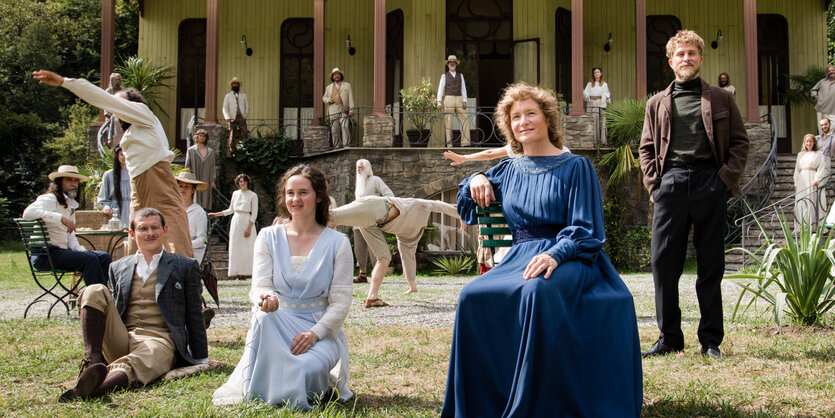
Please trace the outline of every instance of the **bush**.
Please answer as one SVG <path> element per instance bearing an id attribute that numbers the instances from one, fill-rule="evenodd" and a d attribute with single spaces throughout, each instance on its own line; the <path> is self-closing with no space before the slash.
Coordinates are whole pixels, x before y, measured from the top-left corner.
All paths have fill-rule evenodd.
<path id="1" fill-rule="evenodd" d="M 49 151 L 51 155 L 50 161 L 56 166 L 60 164 L 66 164 L 78 166 L 82 166 L 87 161 L 87 132 L 89 127 L 96 119 L 98 115 L 98 110 L 78 99 L 75 103 L 67 107 L 62 109 L 62 113 L 69 124 L 63 132 L 62 136 L 49 139 L 44 145 Z"/>
<path id="2" fill-rule="evenodd" d="M 835 272 L 835 243 L 832 239 L 833 231 L 826 233 L 824 223 L 815 228 L 804 222 L 800 222 L 794 231 L 781 212 L 779 218 L 781 228 L 785 236 L 785 242 L 776 242 L 773 237 L 769 237 L 755 216 L 755 219 L 766 240 L 762 257 L 743 248 L 735 248 L 731 251 L 741 251 L 753 257 L 759 263 L 755 273 L 738 273 L 725 276 L 743 289 L 737 301 L 733 315 L 734 319 L 741 308 L 745 312 L 758 300 L 766 302 L 774 320 L 775 325 L 780 326 L 783 322 L 783 314 L 787 313 L 799 324 L 808 326 L 820 324 L 823 316 L 827 312 L 835 305 L 835 281 L 832 276 Z M 747 304 L 743 302 L 743 298 L 748 292 L 753 296 Z"/>
<path id="3" fill-rule="evenodd" d="M 624 214 L 616 195 L 610 194 L 609 200 L 604 205 L 604 210 L 606 241 L 604 245 L 604 250 L 617 270 L 621 272 L 646 271 L 650 265 L 651 253 L 651 232 L 649 228 L 643 225 L 626 226 L 624 222 Z"/>
<path id="4" fill-rule="evenodd" d="M 280 133 L 265 135 L 258 132 L 244 141 L 239 141 L 233 157 L 241 170 L 250 175 L 253 180 L 259 182 L 262 188 L 270 197 L 270 206 L 275 207 L 275 192 L 276 182 L 285 171 L 290 168 L 289 155 L 289 139 Z"/>

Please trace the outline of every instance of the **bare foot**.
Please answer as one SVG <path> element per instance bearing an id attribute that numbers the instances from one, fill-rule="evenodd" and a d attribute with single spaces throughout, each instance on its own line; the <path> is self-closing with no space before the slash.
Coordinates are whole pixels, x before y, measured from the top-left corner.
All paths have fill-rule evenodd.
<path id="1" fill-rule="evenodd" d="M 402 294 L 405 295 L 413 293 L 417 293 L 418 291 L 418 289 L 416 288 L 411 288 L 409 289 Z"/>

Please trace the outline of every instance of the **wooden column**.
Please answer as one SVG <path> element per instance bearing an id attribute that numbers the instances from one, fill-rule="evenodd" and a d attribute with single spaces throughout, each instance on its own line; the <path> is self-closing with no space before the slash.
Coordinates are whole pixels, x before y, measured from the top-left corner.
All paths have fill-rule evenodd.
<path id="1" fill-rule="evenodd" d="M 636 73 L 636 78 L 635 82 L 636 90 L 635 98 L 639 100 L 647 94 L 647 88 L 646 41 L 646 0 L 635 0 L 635 16 L 636 48 L 635 53 L 636 63 L 635 67 Z"/>
<path id="2" fill-rule="evenodd" d="M 385 88 L 386 76 L 385 72 L 386 66 L 385 58 L 386 52 L 386 0 L 375 0 L 374 23 L 374 56 L 373 79 L 373 102 L 372 115 L 385 115 Z"/>
<path id="3" fill-rule="evenodd" d="M 100 87 L 106 90 L 109 86 L 110 76 L 114 68 L 115 42 L 115 0 L 102 0 L 101 21 L 101 29 L 100 72 Z M 103 122 L 104 118 L 103 111 L 99 111 L 99 120 Z"/>
<path id="4" fill-rule="evenodd" d="M 759 122 L 759 98 L 758 87 L 759 83 L 758 58 L 757 13 L 757 0 L 744 0 L 744 37 L 746 72 L 746 105 L 747 109 L 746 122 Z"/>
<path id="5" fill-rule="evenodd" d="M 571 100 L 572 106 L 571 115 L 581 115 L 585 114 L 583 98 L 584 77 L 583 70 L 583 0 L 572 0 L 572 8 L 571 12 L 572 26 L 571 43 L 572 47 L 571 70 Z"/>
<path id="6" fill-rule="evenodd" d="M 205 80 L 205 110 L 204 123 L 209 124 L 217 124 L 217 104 L 218 82 L 218 18 L 219 14 L 218 7 L 219 0 L 206 0 L 206 57 Z"/>
<path id="7" fill-rule="evenodd" d="M 324 63 L 324 30 L 325 26 L 324 17 L 324 10 L 325 4 L 324 0 L 314 0 L 313 4 L 314 6 L 314 35 L 313 80 L 314 112 L 312 125 L 316 126 L 320 126 L 320 119 L 323 115 L 323 103 L 321 99 L 324 93 L 325 74 Z"/>

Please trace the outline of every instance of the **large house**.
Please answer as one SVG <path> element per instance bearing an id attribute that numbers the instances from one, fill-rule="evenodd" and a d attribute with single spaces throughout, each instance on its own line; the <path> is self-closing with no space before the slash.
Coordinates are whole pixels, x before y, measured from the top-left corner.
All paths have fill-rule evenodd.
<path id="1" fill-rule="evenodd" d="M 171 117 L 163 121 L 170 139 L 182 148 L 186 123 L 196 109 L 210 123 L 221 118 L 220 107 L 232 76 L 243 80 L 243 89 L 250 97 L 252 123 L 307 125 L 323 115 L 322 94 L 332 67 L 340 67 L 352 85 L 359 116 L 354 121 L 361 127 L 367 115 L 383 115 L 399 108 L 398 90 L 428 77 L 437 85 L 447 54 L 457 54 L 468 85 L 470 108 L 494 106 L 503 85 L 519 79 L 552 88 L 563 95 L 574 114 L 583 112 L 581 92 L 593 67 L 602 67 L 614 98 L 640 97 L 663 88 L 673 79 L 665 58 L 665 41 L 679 28 L 695 29 L 707 41 L 702 77 L 714 84 L 720 72 L 726 72 L 737 89 L 737 101 L 748 122 L 756 121 L 762 113 L 772 113 L 778 121 L 781 152 L 799 148 L 801 134 L 815 130 L 815 117 L 811 107 L 792 108 L 785 105 L 781 93 L 788 87 L 788 74 L 799 74 L 812 65 L 824 66 L 827 57 L 826 12 L 829 0 L 708 0 L 696 1 L 648 0 L 342 0 L 140 0 L 139 55 L 175 69 L 176 85 L 162 104 Z M 112 66 L 112 43 L 103 42 L 102 72 L 107 74 Z M 103 39 L 111 35 L 112 13 L 103 13 Z M 394 135 L 400 134 L 402 118 L 394 115 Z M 112 9 L 115 0 L 103 0 L 103 10 Z"/>

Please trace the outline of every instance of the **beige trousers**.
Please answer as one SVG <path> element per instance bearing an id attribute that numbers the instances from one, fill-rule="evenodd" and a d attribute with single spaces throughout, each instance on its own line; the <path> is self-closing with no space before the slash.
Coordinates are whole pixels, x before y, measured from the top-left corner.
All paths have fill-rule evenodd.
<path id="1" fill-rule="evenodd" d="M 143 335 L 140 329 L 128 331 L 119 315 L 110 291 L 104 285 L 96 284 L 84 288 L 78 299 L 79 310 L 88 306 L 105 313 L 106 317 L 106 323 L 102 349 L 105 361 L 109 362 L 108 371 L 119 370 L 125 372 L 131 384 L 136 382 L 147 384 L 172 369 L 175 359 L 176 348 L 171 340 L 150 335 Z"/>
<path id="2" fill-rule="evenodd" d="M 389 206 L 384 198 L 373 196 L 358 198 L 353 202 L 330 210 L 330 222 L 336 225 L 342 225 L 358 227 L 367 245 L 371 250 L 374 257 L 384 259 L 391 260 L 391 254 L 381 229 L 377 225 L 386 220 L 389 212 Z"/>
<path id="3" fill-rule="evenodd" d="M 334 145 L 339 144 L 345 145 L 349 144 L 351 139 L 350 130 L 349 116 L 344 113 L 347 109 L 343 104 L 328 104 L 328 112 L 330 123 L 330 127 Z"/>
<path id="4" fill-rule="evenodd" d="M 131 216 L 141 208 L 150 207 L 161 211 L 165 219 L 165 223 L 168 228 L 168 232 L 165 237 L 165 247 L 167 251 L 189 257 L 193 257 L 187 215 L 180 196 L 177 182 L 171 170 L 170 164 L 166 161 L 161 161 L 136 177 L 131 179 Z M 127 254 L 134 254 L 137 250 L 136 242 L 132 238 L 129 242 L 129 248 Z"/>
<path id="5" fill-rule="evenodd" d="M 368 245 L 365 240 L 360 229 L 353 229 L 354 249 L 355 257 L 358 267 L 363 268 L 368 267 L 369 257 L 372 265 L 376 264 L 377 259 L 373 253 L 369 253 L 368 249 Z"/>
<path id="6" fill-rule="evenodd" d="M 453 131 L 453 115 L 455 115 L 459 123 L 459 126 L 461 130 L 461 146 L 471 146 L 470 138 L 469 121 L 467 117 L 466 110 L 463 108 L 464 100 L 463 96 L 445 96 L 443 101 L 445 114 L 444 117 L 446 140 L 447 145 L 451 144 Z"/>

